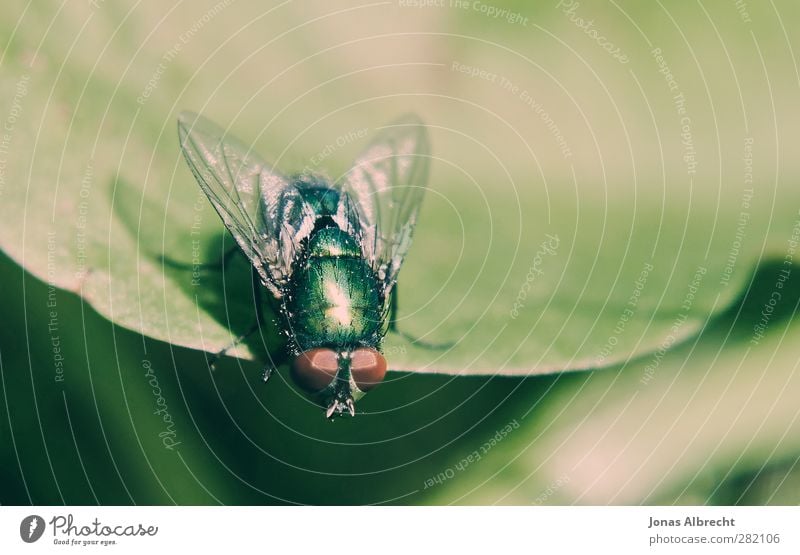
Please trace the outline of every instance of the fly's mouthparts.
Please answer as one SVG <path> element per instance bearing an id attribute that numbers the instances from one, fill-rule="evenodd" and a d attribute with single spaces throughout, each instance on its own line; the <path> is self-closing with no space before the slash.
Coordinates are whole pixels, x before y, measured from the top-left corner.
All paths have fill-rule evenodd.
<path id="1" fill-rule="evenodd" d="M 337 414 L 340 415 L 344 414 L 345 410 L 353 417 L 355 416 L 355 409 L 352 397 L 348 397 L 345 402 L 335 399 L 331 402 L 326 411 L 326 418 L 331 419 Z"/>
<path id="2" fill-rule="evenodd" d="M 334 412 L 338 405 L 338 401 L 334 400 L 328 408 L 326 412 L 326 418 L 331 419 Z"/>

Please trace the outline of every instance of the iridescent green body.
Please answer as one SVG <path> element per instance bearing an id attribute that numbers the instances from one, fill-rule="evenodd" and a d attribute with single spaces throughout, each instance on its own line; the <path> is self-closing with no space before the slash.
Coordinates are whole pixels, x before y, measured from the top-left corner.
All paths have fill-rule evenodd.
<path id="1" fill-rule="evenodd" d="M 383 300 L 379 297 L 380 285 L 374 272 L 365 259 L 355 238 L 340 228 L 333 219 L 341 192 L 325 186 L 306 187 L 299 188 L 305 200 L 316 212 L 315 226 L 296 261 L 285 309 L 285 315 L 299 352 L 319 347 L 330 347 L 340 350 L 350 350 L 359 346 L 376 347 L 382 338 L 383 319 L 382 314 Z"/>

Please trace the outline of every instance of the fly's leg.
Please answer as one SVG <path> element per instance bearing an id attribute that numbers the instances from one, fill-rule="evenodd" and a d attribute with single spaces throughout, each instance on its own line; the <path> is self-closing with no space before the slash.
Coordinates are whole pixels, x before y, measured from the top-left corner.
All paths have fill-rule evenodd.
<path id="1" fill-rule="evenodd" d="M 398 296 L 398 284 L 395 284 L 391 294 L 388 318 L 388 331 L 395 333 L 420 347 L 433 350 L 443 350 L 451 348 L 455 345 L 455 342 L 447 342 L 435 343 L 426 341 L 418 338 L 402 330 L 398 329 L 397 324 Z"/>
<path id="2" fill-rule="evenodd" d="M 263 318 L 263 307 L 261 295 L 262 286 L 260 277 L 257 271 L 253 267 L 252 274 L 252 282 L 253 298 L 256 308 L 256 321 L 251 328 L 237 338 L 230 344 L 220 351 L 216 353 L 209 358 L 209 366 L 213 369 L 220 357 L 224 355 L 229 351 L 240 344 L 257 331 L 261 329 Z M 262 380 L 266 383 L 274 371 L 277 364 L 273 359 L 269 353 L 270 360 L 264 367 L 262 373 Z"/>
<path id="3" fill-rule="evenodd" d="M 253 298 L 256 308 L 256 323 L 255 328 L 260 329 L 264 321 L 263 312 L 263 306 L 262 291 L 263 287 L 260 276 L 257 270 L 253 267 L 252 272 L 252 278 Z M 282 361 L 280 357 L 276 362 L 271 353 L 267 352 L 269 361 L 264 365 L 261 376 L 264 383 L 267 382 L 275 370 L 277 365 Z"/>
<path id="4" fill-rule="evenodd" d="M 239 251 L 239 247 L 235 245 L 226 250 L 219 261 L 207 263 L 198 264 L 182 262 L 172 259 L 163 254 L 159 255 L 159 261 L 166 266 L 181 270 L 191 270 L 196 271 L 200 269 L 214 271 L 222 271 L 226 268 L 230 261 Z"/>
<path id="5" fill-rule="evenodd" d="M 219 351 L 213 354 L 207 358 L 208 365 L 213 371 L 214 370 L 219 359 L 232 349 L 236 347 L 258 330 L 260 327 L 258 320 L 250 329 L 238 337 L 228 345 Z"/>
<path id="6" fill-rule="evenodd" d="M 281 356 L 273 357 L 271 353 L 267 353 L 269 358 L 269 362 L 264 365 L 262 372 L 262 380 L 266 383 L 275 371 L 278 365 L 286 362 L 287 358 L 285 351 L 281 351 Z"/>

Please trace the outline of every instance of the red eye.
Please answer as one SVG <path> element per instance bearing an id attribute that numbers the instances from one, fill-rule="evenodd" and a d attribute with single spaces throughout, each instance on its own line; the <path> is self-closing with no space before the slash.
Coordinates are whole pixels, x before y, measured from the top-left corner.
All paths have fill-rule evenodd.
<path id="1" fill-rule="evenodd" d="M 361 348 L 351 352 L 351 363 L 350 368 L 353 379 L 360 390 L 364 392 L 368 391 L 380 383 L 384 378 L 387 368 L 387 364 L 385 358 L 376 350 L 369 348 Z"/>
<path id="2" fill-rule="evenodd" d="M 336 352 L 330 349 L 320 348 L 316 348 L 305 352 L 295 358 L 292 364 L 292 375 L 296 383 L 303 388 L 311 392 L 318 392 L 324 389 L 330 385 L 336 376 L 338 369 L 338 356 Z"/>

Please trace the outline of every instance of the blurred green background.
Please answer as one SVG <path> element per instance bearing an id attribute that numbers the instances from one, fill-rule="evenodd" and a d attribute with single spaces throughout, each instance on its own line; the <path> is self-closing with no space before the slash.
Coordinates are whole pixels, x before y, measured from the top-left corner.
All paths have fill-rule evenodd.
<path id="1" fill-rule="evenodd" d="M 0 275 L 4 316 L 0 325 L 0 504 L 207 504 L 360 503 L 437 504 L 795 504 L 800 502 L 799 341 L 795 315 L 800 297 L 800 268 L 795 251 L 800 205 L 798 139 L 800 78 L 794 56 L 800 11 L 790 0 L 748 6 L 726 3 L 557 2 L 359 3 L 221 1 L 125 6 L 99 1 L 85 4 L 11 2 L 0 18 L 3 135 L 0 139 Z M 390 337 L 390 364 L 403 369 L 359 403 L 358 417 L 329 422 L 280 375 L 263 387 L 258 361 L 228 358 L 209 370 L 204 351 L 223 344 L 253 317 L 244 264 L 223 277 L 204 276 L 201 289 L 186 285 L 192 276 L 159 265 L 160 253 L 191 262 L 198 191 L 181 160 L 173 127 L 180 109 L 201 110 L 289 172 L 310 164 L 336 177 L 364 144 L 348 140 L 323 157 L 324 147 L 355 130 L 374 128 L 413 110 L 429 124 L 433 141 L 431 188 L 411 253 L 400 277 L 405 328 L 436 338 L 461 338 L 457 349 L 434 354 Z M 519 317 L 509 315 L 542 240 L 555 232 L 561 239 L 558 253 L 533 286 Z M 219 224 L 206 206 L 199 235 L 203 260 L 213 260 L 222 248 Z M 645 263 L 654 266 L 625 330 L 616 331 Z M 682 308 L 699 267 L 706 273 L 695 299 Z M 238 354 L 263 360 L 260 340 Z M 597 356 L 614 338 L 611 356 Z"/>

